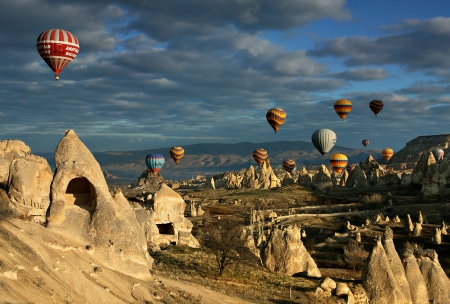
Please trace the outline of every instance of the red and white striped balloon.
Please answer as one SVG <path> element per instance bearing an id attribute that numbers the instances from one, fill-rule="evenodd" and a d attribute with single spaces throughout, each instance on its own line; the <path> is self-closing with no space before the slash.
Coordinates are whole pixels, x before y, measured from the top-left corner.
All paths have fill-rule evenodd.
<path id="1" fill-rule="evenodd" d="M 79 51 L 79 46 L 78 39 L 74 35 L 67 31 L 60 29 L 49 29 L 40 34 L 37 39 L 36 46 L 39 53 L 42 58 L 55 73 L 54 79 L 59 79 L 59 74 L 77 55 Z"/>

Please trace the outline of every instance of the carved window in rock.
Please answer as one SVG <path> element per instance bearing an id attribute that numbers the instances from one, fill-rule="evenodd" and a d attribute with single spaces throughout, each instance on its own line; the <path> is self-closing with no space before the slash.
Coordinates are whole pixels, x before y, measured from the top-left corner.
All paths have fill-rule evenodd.
<path id="1" fill-rule="evenodd" d="M 83 177 L 81 178 L 75 178 L 70 181 L 67 187 L 65 195 L 65 199 L 66 205 L 74 205 L 84 209 L 90 212 L 94 211 L 96 207 L 96 194 L 94 186 L 85 178 Z"/>
<path id="2" fill-rule="evenodd" d="M 164 224 L 157 224 L 158 230 L 159 230 L 159 234 L 170 235 L 175 235 L 175 231 L 173 225 L 171 223 L 168 223 Z"/>

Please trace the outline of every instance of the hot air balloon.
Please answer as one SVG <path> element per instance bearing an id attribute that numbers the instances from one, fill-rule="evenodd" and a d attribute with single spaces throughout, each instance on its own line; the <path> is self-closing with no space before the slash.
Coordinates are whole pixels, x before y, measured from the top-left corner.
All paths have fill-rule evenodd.
<path id="1" fill-rule="evenodd" d="M 433 153 L 435 157 L 436 161 L 438 161 L 438 162 L 442 160 L 444 156 L 444 150 L 439 148 L 436 148 L 433 152 Z"/>
<path id="2" fill-rule="evenodd" d="M 312 135 L 311 139 L 313 144 L 316 148 L 322 155 L 322 156 L 329 152 L 335 144 L 337 140 L 336 134 L 331 130 L 329 129 L 320 129 L 315 131 Z"/>
<path id="3" fill-rule="evenodd" d="M 268 122 L 274 130 L 276 134 L 279 129 L 281 126 L 285 121 L 286 117 L 286 113 L 283 109 L 279 108 L 274 108 L 269 110 L 266 114 L 266 118 Z"/>
<path id="4" fill-rule="evenodd" d="M 283 163 L 283 167 L 286 171 L 290 173 L 294 172 L 296 168 L 296 164 L 294 160 L 290 159 L 286 159 Z"/>
<path id="5" fill-rule="evenodd" d="M 365 147 L 367 147 L 369 144 L 369 140 L 368 139 L 364 139 L 363 138 L 362 143 L 364 146 Z"/>
<path id="6" fill-rule="evenodd" d="M 333 168 L 336 173 L 339 174 L 341 173 L 346 166 L 348 162 L 348 158 L 343 154 L 335 154 L 330 157 L 330 164 Z"/>
<path id="7" fill-rule="evenodd" d="M 165 160 L 164 156 L 160 154 L 148 154 L 145 159 L 145 162 L 147 166 L 150 170 L 151 172 L 155 173 L 159 172 L 162 167 L 164 166 Z"/>
<path id="8" fill-rule="evenodd" d="M 55 73 L 54 79 L 58 80 L 60 72 L 76 57 L 79 51 L 79 46 L 78 39 L 74 35 L 67 31 L 60 29 L 48 29 L 40 34 L 37 39 L 36 46 L 39 53 L 42 58 Z"/>
<path id="9" fill-rule="evenodd" d="M 382 150 L 382 154 L 386 161 L 389 161 L 392 156 L 393 156 L 394 152 L 391 148 L 384 148 L 386 149 Z"/>
<path id="10" fill-rule="evenodd" d="M 354 169 L 356 166 L 356 164 L 350 164 L 346 166 L 346 170 L 349 174 L 353 169 L 354 171 Z"/>
<path id="11" fill-rule="evenodd" d="M 268 154 L 266 150 L 261 148 L 253 151 L 253 157 L 256 162 L 260 167 L 268 157 Z"/>
<path id="12" fill-rule="evenodd" d="M 373 113 L 374 113 L 376 117 L 378 113 L 383 109 L 383 105 L 384 105 L 382 101 L 378 100 L 372 100 L 369 104 L 369 106 Z"/>
<path id="13" fill-rule="evenodd" d="M 170 149 L 170 155 L 175 162 L 177 164 L 178 164 L 180 160 L 184 157 L 184 149 L 182 147 L 178 146 L 175 146 Z"/>
<path id="14" fill-rule="evenodd" d="M 337 100 L 334 104 L 334 108 L 336 112 L 340 117 L 342 121 L 344 121 L 346 117 L 350 112 L 352 109 L 352 104 L 349 100 L 343 99 L 339 99 L 341 100 Z"/>

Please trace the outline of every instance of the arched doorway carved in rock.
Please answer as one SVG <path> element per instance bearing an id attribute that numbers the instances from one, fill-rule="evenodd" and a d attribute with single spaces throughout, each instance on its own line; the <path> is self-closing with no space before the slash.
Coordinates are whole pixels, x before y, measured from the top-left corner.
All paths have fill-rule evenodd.
<path id="1" fill-rule="evenodd" d="M 80 178 L 75 178 L 70 181 L 67 187 L 65 194 L 65 199 L 66 207 L 73 205 L 73 206 L 77 206 L 86 210 L 91 213 L 95 210 L 96 206 L 96 194 L 94 186 L 86 178 L 82 177 Z"/>

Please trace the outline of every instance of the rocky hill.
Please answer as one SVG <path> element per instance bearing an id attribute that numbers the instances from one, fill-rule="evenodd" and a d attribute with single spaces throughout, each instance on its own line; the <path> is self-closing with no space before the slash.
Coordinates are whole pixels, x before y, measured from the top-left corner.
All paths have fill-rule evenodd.
<path id="1" fill-rule="evenodd" d="M 420 136 L 406 143 L 405 147 L 399 151 L 397 151 L 391 159 L 389 163 L 401 163 L 418 162 L 421 156 L 424 152 L 428 153 L 430 150 L 434 150 L 436 148 L 440 148 L 444 150 L 445 154 L 447 154 L 450 141 L 450 134 L 444 134 L 440 135 Z"/>

